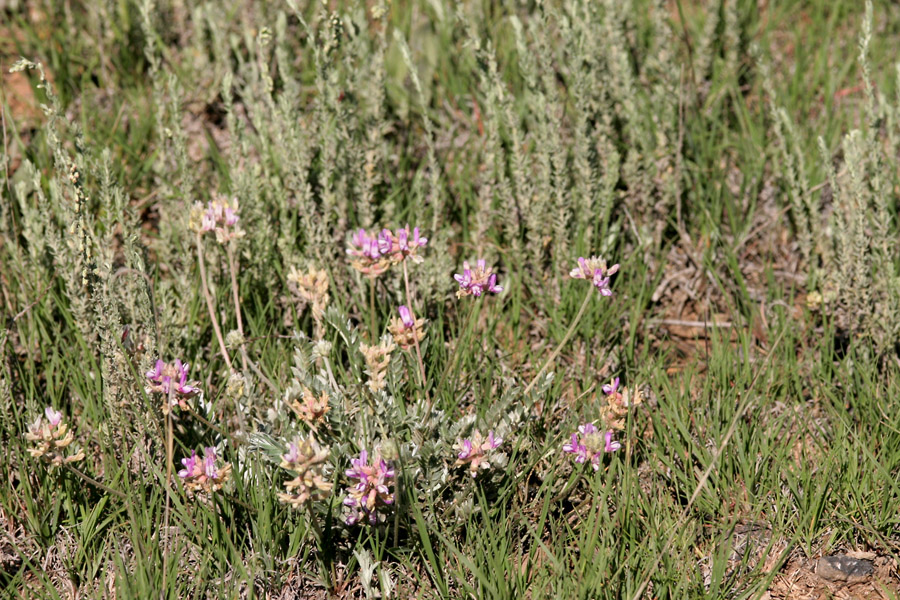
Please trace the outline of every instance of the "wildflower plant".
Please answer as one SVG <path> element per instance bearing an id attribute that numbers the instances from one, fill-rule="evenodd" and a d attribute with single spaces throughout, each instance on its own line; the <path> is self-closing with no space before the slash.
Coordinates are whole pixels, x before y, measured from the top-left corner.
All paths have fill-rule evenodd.
<path id="1" fill-rule="evenodd" d="M 805 159 L 804 129 L 787 129 L 787 115 L 816 113 L 778 104 L 742 55 L 746 41 L 765 34 L 765 10 L 738 18 L 738 3 L 722 1 L 676 20 L 685 35 L 672 35 L 667 2 L 452 3 L 355 5 L 260 2 L 236 20 L 207 2 L 180 2 L 161 14 L 149 0 L 124 17 L 103 7 L 66 14 L 71 26 L 45 36 L 47 7 L 20 15 L 35 31 L 19 38 L 24 53 L 48 40 L 77 42 L 53 64 L 66 98 L 56 98 L 44 74 L 34 91 L 44 132 L 18 127 L 19 97 L 4 119 L 5 185 L 0 185 L 0 269 L 7 327 L 0 332 L 0 435 L 11 443 L 4 513 L 25 508 L 9 529 L 17 564 L 0 555 L 13 596 L 60 594 L 35 588 L 77 580 L 86 596 L 117 582 L 123 597 L 215 595 L 222 581 L 288 598 L 363 589 L 367 596 L 485 596 L 511 564 L 536 566 L 505 582 L 511 597 L 536 588 L 584 598 L 627 588 L 629 596 L 694 597 L 741 585 L 739 569 L 717 568 L 710 583 L 682 565 L 714 540 L 696 520 L 725 514 L 745 471 L 778 514 L 809 513 L 791 490 L 808 488 L 805 471 L 743 468 L 763 454 L 774 466 L 791 452 L 823 454 L 808 463 L 829 468 L 860 447 L 842 415 L 874 428 L 885 442 L 859 455 L 864 462 L 894 464 L 892 431 L 872 402 L 890 406 L 898 324 L 896 193 L 900 106 L 864 68 L 861 89 L 846 88 L 854 73 L 790 88 L 865 95 L 863 125 L 838 143 L 843 122 L 828 123 L 818 163 Z M 794 280 L 821 315 L 823 370 L 792 359 L 771 372 L 767 366 L 809 344 L 762 335 L 737 362 L 706 325 L 711 360 L 700 392 L 677 384 L 635 463 L 606 457 L 622 448 L 640 392 L 616 379 L 599 383 L 589 422 L 573 422 L 545 456 L 561 408 L 598 371 L 639 360 L 647 374 L 670 356 L 643 313 L 667 291 L 691 297 L 674 318 L 701 315 L 704 301 L 734 308 L 734 322 L 774 327 L 793 319 L 772 284 L 801 270 L 809 262 L 809 281 Z M 837 382 L 841 394 L 814 394 L 821 427 L 801 431 L 794 450 L 766 438 L 785 429 L 762 425 L 792 389 L 826 390 Z M 781 222 L 780 197 L 787 196 L 800 238 L 800 267 L 736 270 L 769 248 L 760 217 Z M 773 163 L 768 124 L 706 94 L 738 85 L 751 98 L 769 95 L 784 155 Z M 34 423 L 22 423 L 20 413 L 37 398 L 66 395 L 79 407 L 78 439 L 94 439 L 99 459 L 87 461 L 62 413 L 48 407 Z M 577 332 L 601 331 L 628 321 L 623 348 L 605 348 L 589 337 L 569 356 L 565 346 Z M 605 262 L 614 248 L 645 259 L 646 281 L 618 281 L 619 265 Z M 98 95 L 78 88 L 70 59 L 85 52 L 104 83 Z M 591 492 L 567 499 L 585 475 L 613 463 L 616 469 L 641 468 L 640 477 L 595 477 Z M 698 240 L 713 258 L 723 302 L 684 246 Z M 847 369 L 831 368 L 830 315 L 848 338 Z M 683 286 L 662 283 L 651 296 L 646 282 L 679 280 L 658 250 L 689 260 Z M 176 491 L 204 496 L 227 489 L 215 507 L 171 502 Z M 696 460 L 676 460 L 698 440 L 713 440 L 698 480 Z M 876 372 L 855 349 L 873 336 L 885 360 Z M 144 389 L 164 414 L 166 432 L 133 401 Z M 888 469 L 859 469 L 860 490 L 882 489 Z M 345 523 L 375 525 L 378 532 L 330 531 L 336 503 Z M 706 23 L 693 66 L 679 64 L 698 23 Z M 896 501 L 871 517 L 874 532 L 890 530 Z M 283 314 L 281 282 L 310 320 Z M 199 190 L 214 190 L 220 180 L 235 192 L 195 203 Z M 133 53 L 131 16 L 139 19 L 146 52 Z M 60 466 L 60 478 L 29 474 L 28 463 Z M 556 471 L 552 456 L 586 466 L 570 476 Z M 228 464 L 208 439 L 226 440 L 237 471 Z M 538 541 L 557 567 L 531 563 Z M 754 144 L 736 143 L 734 124 L 755 134 Z M 831 534 L 805 514 L 805 535 Z M 873 22 L 868 10 L 860 52 L 866 55 Z M 123 77 L 139 60 L 148 77 Z M 787 521 L 772 536 L 797 539 Z M 369 304 L 351 293 L 363 278 Z M 758 369 L 764 392 L 744 375 Z M 110 580 L 89 580 L 101 563 Z M 788 197 L 771 178 L 781 169 Z M 772 362 L 752 359 L 763 345 Z M 128 103 L 105 101 L 110 89 Z M 174 425 L 183 410 L 195 419 Z M 832 505 L 854 495 L 835 492 Z"/>
<path id="2" fill-rule="evenodd" d="M 609 297 L 613 295 L 610 287 L 610 277 L 620 269 L 618 263 L 609 268 L 604 260 L 595 256 L 590 259 L 579 258 L 577 267 L 570 271 L 570 277 L 577 279 L 585 279 L 590 281 L 603 297 Z M 529 385 L 525 388 L 525 394 L 531 391 L 546 368 L 555 360 L 559 353 L 574 333 L 577 326 L 587 309 L 592 297 L 592 291 L 589 289 L 577 314 L 560 343 L 550 355 Z"/>
<path id="3" fill-rule="evenodd" d="M 401 228 L 394 232 L 388 229 L 383 229 L 378 236 L 377 242 L 379 253 L 395 264 L 409 259 L 416 263 L 420 263 L 424 260 L 419 251 L 427 245 L 428 239 L 420 235 L 419 226 L 411 229 L 408 223 L 405 228 Z"/>
<path id="4" fill-rule="evenodd" d="M 196 203 L 191 211 L 190 228 L 198 234 L 203 234 L 209 232 L 214 232 L 216 240 L 219 244 L 226 244 L 230 241 L 244 237 L 246 232 L 239 226 L 238 203 L 236 197 L 230 201 L 221 196 L 207 203 L 206 208 L 200 203 Z"/>
<path id="5" fill-rule="evenodd" d="M 394 493 L 392 489 L 396 478 L 395 470 L 382 458 L 376 455 L 370 465 L 367 451 L 362 449 L 358 458 L 351 459 L 351 468 L 345 471 L 345 477 L 357 482 L 347 487 L 345 491 L 347 495 L 343 501 L 344 506 L 349 507 L 349 512 L 345 518 L 345 523 L 350 526 L 359 523 L 367 523 L 373 525 L 385 521 L 387 510 L 394 504 Z"/>
<path id="6" fill-rule="evenodd" d="M 28 430 L 25 434 L 25 439 L 33 444 L 28 448 L 29 454 L 54 466 L 59 466 L 82 460 L 86 456 L 82 450 L 66 455 L 64 449 L 70 446 L 74 440 L 74 435 L 63 420 L 62 414 L 47 405 L 42 416 L 38 416 L 36 420 L 28 426 Z"/>
<path id="7" fill-rule="evenodd" d="M 392 265 L 400 263 L 408 259 L 418 263 L 424 260 L 419 251 L 428 244 L 428 239 L 422 236 L 418 227 L 411 228 L 408 224 L 405 228 L 399 229 L 395 232 L 388 229 L 383 229 L 377 233 L 370 233 L 363 229 L 359 229 L 352 235 L 350 247 L 346 251 L 351 258 L 351 265 L 362 274 L 371 278 L 378 277 L 389 269 Z"/>
<path id="8" fill-rule="evenodd" d="M 215 492 L 221 489 L 230 476 L 231 464 L 219 465 L 216 447 L 206 447 L 202 458 L 197 455 L 195 451 L 191 450 L 191 455 L 181 460 L 183 467 L 177 474 L 190 494 L 201 492 L 208 494 Z"/>
<path id="9" fill-rule="evenodd" d="M 461 298 L 470 295 L 479 297 L 486 293 L 498 294 L 503 291 L 503 288 L 497 284 L 497 274 L 493 272 L 491 268 L 486 266 L 486 261 L 483 259 L 478 259 L 473 269 L 468 261 L 464 261 L 462 274 L 455 274 L 454 278 L 460 286 L 457 292 L 457 298 Z"/>
<path id="10" fill-rule="evenodd" d="M 639 391 L 633 391 L 624 387 L 620 388 L 620 381 L 618 377 L 601 387 L 606 399 L 606 405 L 600 408 L 601 418 L 608 429 L 622 431 L 625 427 L 625 419 L 630 409 L 642 403 L 643 397 Z"/>
<path id="11" fill-rule="evenodd" d="M 346 251 L 351 258 L 351 266 L 363 275 L 369 278 L 375 278 L 388 271 L 392 263 L 389 257 L 383 255 L 379 247 L 378 234 L 371 234 L 363 229 L 358 229 L 351 238 L 351 245 Z"/>
<path id="12" fill-rule="evenodd" d="M 323 390 L 318 396 L 305 386 L 301 386 L 301 390 L 300 397 L 290 400 L 289 406 L 298 416 L 301 420 L 314 428 L 325 422 L 325 418 L 330 409 L 329 402 L 329 396 L 327 392 Z"/>
<path id="13" fill-rule="evenodd" d="M 592 256 L 589 260 L 582 257 L 578 258 L 578 266 L 574 268 L 570 271 L 570 277 L 577 279 L 582 279 L 590 281 L 602 296 L 612 296 L 613 294 L 610 288 L 610 282 L 611 276 L 618 272 L 619 268 L 618 264 L 607 267 L 606 261 L 596 256 Z"/>
<path id="14" fill-rule="evenodd" d="M 602 457 L 605 453 L 615 452 L 621 448 L 621 443 L 613 439 L 613 434 L 612 430 L 602 433 L 591 423 L 586 423 L 578 427 L 578 432 L 571 434 L 570 440 L 562 446 L 562 452 L 572 454 L 576 463 L 589 463 L 596 472 L 599 468 Z"/>
<path id="15" fill-rule="evenodd" d="M 189 364 L 177 359 L 172 363 L 167 363 L 158 358 L 153 369 L 146 372 L 146 383 L 145 388 L 148 394 L 159 394 L 163 397 L 162 411 L 164 415 L 168 415 L 172 409 L 177 407 L 183 410 L 190 408 L 189 400 L 201 392 L 196 382 L 188 382 Z"/>
<path id="16" fill-rule="evenodd" d="M 500 437 L 495 435 L 493 430 L 489 431 L 485 438 L 477 429 L 471 437 L 458 441 L 454 447 L 457 452 L 457 458 L 454 466 L 464 466 L 472 478 L 476 477 L 480 471 L 489 470 L 492 465 L 492 459 L 495 455 L 494 450 L 500 447 L 503 441 Z"/>

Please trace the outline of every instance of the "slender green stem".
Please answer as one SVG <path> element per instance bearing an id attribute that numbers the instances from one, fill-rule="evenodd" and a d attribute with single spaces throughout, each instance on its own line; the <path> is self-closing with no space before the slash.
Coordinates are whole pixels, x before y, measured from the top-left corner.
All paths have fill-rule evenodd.
<path id="1" fill-rule="evenodd" d="M 223 430 L 211 422 L 188 406 L 185 410 L 190 414 L 212 430 L 233 443 L 229 435 Z"/>
<path id="2" fill-rule="evenodd" d="M 163 549 L 163 574 L 162 581 L 161 598 L 165 599 L 166 593 L 166 588 L 168 564 L 169 538 L 169 518 L 170 514 L 173 454 L 173 431 L 171 409 L 174 389 L 170 389 L 168 400 L 168 411 L 166 417 L 166 501 L 164 511 L 164 523 L 165 539 Z"/>
<path id="3" fill-rule="evenodd" d="M 402 456 L 398 445 L 397 459 L 398 467 L 397 472 L 399 476 L 395 478 L 394 487 L 394 497 L 395 501 L 394 514 L 394 525 L 393 529 L 394 541 L 394 547 L 398 546 L 399 534 L 399 520 L 402 504 L 402 493 L 400 487 L 400 482 L 404 475 L 403 469 Z"/>
<path id="4" fill-rule="evenodd" d="M 593 286 L 589 286 L 588 292 L 585 297 L 583 302 L 575 318 L 571 324 L 563 339 L 551 354 L 528 386 L 524 389 L 524 395 L 526 395 L 533 389 L 540 377 L 547 368 L 557 357 L 562 349 L 574 333 L 576 328 L 584 314 L 592 297 L 595 292 Z"/>
<path id="5" fill-rule="evenodd" d="M 480 316 L 483 304 L 477 297 L 474 301 L 478 304 L 470 307 L 465 327 L 455 349 L 453 356 L 446 366 L 442 375 L 437 389 L 442 389 L 447 377 L 452 372 L 455 377 L 460 365 L 461 357 L 463 353 L 463 349 L 468 347 L 468 342 L 475 324 Z"/>
<path id="6" fill-rule="evenodd" d="M 429 413 L 431 405 L 430 395 L 428 391 L 425 371 L 418 339 L 418 335 L 414 333 L 413 337 L 422 386 L 429 404 Z M 403 262 L 403 269 L 406 299 L 409 309 L 414 312 L 410 291 L 407 265 L 405 259 Z"/>
<path id="7" fill-rule="evenodd" d="M 240 354 L 244 373 L 248 372 L 248 360 L 246 352 L 244 348 L 244 332 L 242 320 L 237 274 L 236 262 L 233 249 L 230 242 L 226 244 L 226 252 L 228 260 L 233 298 L 236 316 L 238 330 L 241 338 L 241 352 Z"/>
<path id="8" fill-rule="evenodd" d="M 123 499 L 127 499 L 126 494 L 107 486 L 92 478 L 70 464 L 68 463 L 63 463 L 64 467 L 71 472 L 92 485 L 108 493 Z"/>
<path id="9" fill-rule="evenodd" d="M 375 343 L 378 338 L 376 328 L 375 301 L 375 282 L 374 278 L 369 278 L 369 306 L 370 336 L 371 343 Z"/>
<path id="10" fill-rule="evenodd" d="M 208 289 L 206 272 L 203 251 L 202 234 L 198 231 L 197 236 L 198 261 L 199 265 L 202 291 L 204 296 L 215 333 L 220 347 L 220 351 L 224 359 L 229 370 L 232 370 L 232 365 L 216 315 L 212 297 Z"/>
<path id="11" fill-rule="evenodd" d="M 267 385 L 276 397 L 280 396 L 280 389 L 267 377 L 265 375 L 253 361 L 249 359 L 245 348 L 242 345 L 241 350 L 241 354 L 245 362 L 261 381 Z"/>

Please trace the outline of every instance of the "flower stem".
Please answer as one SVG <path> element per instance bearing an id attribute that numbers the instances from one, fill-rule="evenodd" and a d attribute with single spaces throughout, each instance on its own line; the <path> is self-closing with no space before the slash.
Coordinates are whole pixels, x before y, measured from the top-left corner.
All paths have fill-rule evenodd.
<path id="1" fill-rule="evenodd" d="M 172 416 L 171 411 L 173 390 L 171 388 L 167 400 L 168 406 L 168 411 L 166 415 L 166 501 L 164 511 L 164 520 L 165 540 L 163 548 L 163 565 L 162 594 L 165 595 L 167 577 L 168 563 L 167 559 L 169 547 L 169 516 L 170 512 L 172 475 L 173 451 L 173 435 Z"/>
<path id="2" fill-rule="evenodd" d="M 369 297 L 369 312 L 371 343 L 375 343 L 377 339 L 375 307 L 375 282 L 374 278 L 369 278 L 369 288 L 370 292 Z"/>
<path id="3" fill-rule="evenodd" d="M 531 382 L 525 389 L 523 395 L 527 395 L 532 389 L 548 366 L 556 359 L 562 349 L 574 333 L 576 328 L 584 314 L 592 297 L 595 292 L 593 286 L 590 286 L 578 313 L 570 326 L 563 339 L 550 355 Z"/>
<path id="4" fill-rule="evenodd" d="M 448 375 L 452 372 L 455 376 L 460 366 L 461 349 L 468 347 L 468 342 L 475 324 L 480 316 L 483 305 L 479 299 L 475 299 L 479 307 L 471 306 L 470 308 L 466 324 L 461 338 L 457 344 L 454 354 L 444 371 L 437 389 L 442 389 Z"/>
<path id="5" fill-rule="evenodd" d="M 429 393 L 427 387 L 427 383 L 426 376 L 418 339 L 418 335 L 414 332 L 413 338 L 415 345 L 417 360 L 423 389 L 428 400 L 429 410 L 430 411 L 431 402 Z M 405 289 L 407 305 L 412 312 L 413 309 L 413 304 L 411 298 L 409 283 L 408 272 L 406 261 L 404 259 L 403 264 L 403 269 Z"/>
<path id="6" fill-rule="evenodd" d="M 401 461 L 402 457 L 400 452 L 398 450 L 397 461 L 400 468 L 398 469 L 399 477 L 395 478 L 394 487 L 394 496 L 396 504 L 394 511 L 394 521 L 393 528 L 394 546 L 398 548 L 399 530 L 399 520 L 402 502 L 402 492 L 400 489 L 400 480 L 403 476 L 403 465 Z"/>
<path id="7" fill-rule="evenodd" d="M 234 442 L 227 433 L 217 426 L 198 413 L 192 408 L 188 406 L 185 410 L 191 415 L 195 418 L 227 440 L 232 443 Z"/>
<path id="8" fill-rule="evenodd" d="M 92 485 L 108 493 L 116 496 L 122 499 L 127 499 L 126 494 L 111 488 L 90 477 L 78 469 L 67 463 L 63 463 L 64 467 L 71 472 Z"/>
<path id="9" fill-rule="evenodd" d="M 244 332 L 242 320 L 239 293 L 236 272 L 236 263 L 233 249 L 230 242 L 226 244 L 226 252 L 228 260 L 233 298 L 234 302 L 238 331 L 241 338 L 241 359 L 244 373 L 248 372 L 248 361 L 246 353 L 244 350 Z"/>
<path id="10" fill-rule="evenodd" d="M 202 246 L 202 235 L 198 231 L 197 236 L 198 259 L 201 279 L 201 286 L 215 333 L 220 347 L 220 351 L 224 359 L 229 370 L 232 370 L 232 363 L 227 351 L 219 324 L 215 314 L 215 310 L 212 298 L 208 289 L 206 272 Z"/>

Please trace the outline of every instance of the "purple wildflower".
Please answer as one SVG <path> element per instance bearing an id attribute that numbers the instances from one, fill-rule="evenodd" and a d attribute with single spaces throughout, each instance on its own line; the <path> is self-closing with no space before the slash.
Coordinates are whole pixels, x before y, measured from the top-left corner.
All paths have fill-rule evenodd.
<path id="1" fill-rule="evenodd" d="M 599 469 L 602 454 L 616 451 L 621 448 L 621 443 L 612 439 L 613 434 L 611 430 L 602 435 L 592 423 L 586 423 L 578 427 L 578 433 L 572 433 L 569 441 L 562 446 L 563 453 L 575 454 L 574 462 L 581 463 L 590 462 L 592 467 L 595 471 Z"/>
<path id="2" fill-rule="evenodd" d="M 425 322 L 425 318 L 416 318 L 409 307 L 402 305 L 398 307 L 399 318 L 393 317 L 388 327 L 388 330 L 392 336 L 395 343 L 405 350 L 408 350 L 424 339 L 425 335 L 424 326 Z"/>
<path id="3" fill-rule="evenodd" d="M 605 442 L 604 451 L 608 453 L 617 451 L 617 450 L 621 449 L 621 443 L 612 439 L 613 433 L 614 431 L 610 430 L 605 433 Z"/>
<path id="4" fill-rule="evenodd" d="M 189 369 L 189 364 L 176 359 L 171 365 L 159 359 L 155 363 L 155 367 L 146 373 L 147 382 L 146 389 L 147 393 L 159 393 L 166 397 L 163 409 L 163 414 L 168 414 L 171 407 L 178 406 L 183 409 L 188 408 L 187 400 L 200 392 L 199 387 L 194 383 L 188 383 L 187 376 Z M 171 395 L 171 406 L 168 400 Z"/>
<path id="5" fill-rule="evenodd" d="M 286 463 L 296 463 L 299 459 L 299 445 L 295 442 L 290 442 L 288 448 L 288 453 L 282 455 L 282 460 Z"/>
<path id="6" fill-rule="evenodd" d="M 473 269 L 468 261 L 464 261 L 462 274 L 455 274 L 454 278 L 461 288 L 456 292 L 458 298 L 470 295 L 479 297 L 486 292 L 496 294 L 502 292 L 503 288 L 497 284 L 497 275 L 493 273 L 491 268 L 487 267 L 485 259 L 480 259 L 476 261 L 476 267 Z"/>
<path id="7" fill-rule="evenodd" d="M 232 465 L 228 464 L 220 467 L 216 464 L 218 458 L 215 447 L 205 447 L 204 456 L 201 460 L 193 449 L 190 457 L 181 459 L 181 464 L 185 467 L 177 473 L 189 492 L 193 493 L 199 490 L 207 493 L 219 490 L 229 477 Z"/>
<path id="8" fill-rule="evenodd" d="M 48 406 L 45 409 L 45 415 L 51 427 L 56 427 L 61 421 L 62 417 L 62 413 L 54 410 L 52 407 Z"/>
<path id="9" fill-rule="evenodd" d="M 201 203 L 196 204 L 192 214 L 192 228 L 202 234 L 214 230 L 218 243 L 225 243 L 233 239 L 242 237 L 246 234 L 238 225 L 239 218 L 237 200 L 233 199 L 231 203 L 225 197 L 219 197 L 212 201 L 208 202 L 205 210 Z M 196 220 L 199 214 L 199 225 Z"/>
<path id="10" fill-rule="evenodd" d="M 400 316 L 401 321 L 405 328 L 410 329 L 415 328 L 415 320 L 412 315 L 410 310 L 406 305 L 401 305 L 398 309 Z"/>
<path id="11" fill-rule="evenodd" d="M 379 233 L 377 242 L 379 251 L 382 255 L 390 258 L 391 262 L 397 263 L 409 258 L 416 262 L 420 262 L 424 259 L 418 255 L 418 249 L 426 247 L 428 239 L 421 236 L 418 226 L 411 230 L 408 223 L 405 228 L 401 228 L 394 232 L 388 229 L 384 229 Z"/>
<path id="12" fill-rule="evenodd" d="M 85 455 L 83 451 L 78 451 L 73 454 L 65 455 L 63 450 L 74 441 L 74 435 L 62 418 L 62 414 L 48 405 L 44 411 L 43 416 L 39 415 L 33 423 L 28 424 L 27 431 L 24 436 L 26 440 L 33 444 L 28 449 L 29 454 L 35 458 L 39 458 L 55 466 L 78 461 L 83 459 Z M 43 422 L 45 416 L 48 422 Z"/>
<path id="13" fill-rule="evenodd" d="M 351 509 L 345 520 L 346 524 L 352 525 L 365 519 L 371 524 L 377 524 L 379 517 L 379 510 L 393 504 L 394 497 L 389 486 L 395 478 L 395 470 L 383 459 L 376 457 L 371 465 L 368 462 L 368 454 L 365 450 L 361 450 L 359 458 L 351 459 L 352 468 L 345 471 L 345 475 L 350 479 L 357 480 L 357 483 L 346 488 L 347 497 L 343 500 L 343 504 Z"/>
<path id="14" fill-rule="evenodd" d="M 492 451 L 500 446 L 503 440 L 499 437 L 494 435 L 494 431 L 489 431 L 487 437 L 483 437 L 481 433 L 476 430 L 473 434 L 471 439 L 464 439 L 460 441 L 454 446 L 457 451 L 457 460 L 454 466 L 467 466 L 470 475 L 473 477 L 477 476 L 479 470 L 485 470 L 490 468 L 491 464 L 490 460 Z"/>
<path id="15" fill-rule="evenodd" d="M 191 452 L 191 456 L 180 460 L 184 468 L 177 473 L 180 478 L 185 479 L 196 476 L 199 465 L 197 458 L 196 452 L 192 450 Z"/>
<path id="16" fill-rule="evenodd" d="M 589 280 L 597 288 L 601 295 L 609 297 L 613 295 L 610 285 L 611 276 L 620 270 L 618 263 L 608 268 L 604 259 L 594 256 L 589 259 L 578 257 L 578 267 L 571 270 L 570 275 L 573 278 Z"/>
<path id="17" fill-rule="evenodd" d="M 382 250 L 382 234 L 371 234 L 363 229 L 358 229 L 351 239 L 351 245 L 346 251 L 348 255 L 352 257 L 351 265 L 366 277 L 375 278 L 387 271 L 391 264 L 390 260 Z"/>
<path id="18" fill-rule="evenodd" d="M 609 395 L 617 394 L 618 389 L 620 381 L 619 377 L 615 377 L 610 383 L 602 386 L 602 390 L 604 394 Z"/>
<path id="19" fill-rule="evenodd" d="M 203 467 L 204 475 L 210 479 L 214 479 L 219 475 L 216 466 L 216 451 L 214 447 L 206 447 L 203 454 L 205 454 Z"/>

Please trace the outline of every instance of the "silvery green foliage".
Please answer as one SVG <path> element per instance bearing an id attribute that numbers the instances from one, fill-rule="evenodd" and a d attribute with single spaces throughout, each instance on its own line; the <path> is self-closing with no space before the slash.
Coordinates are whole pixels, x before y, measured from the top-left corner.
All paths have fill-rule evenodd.
<path id="1" fill-rule="evenodd" d="M 393 584 L 387 566 L 381 561 L 375 561 L 370 551 L 364 548 L 359 548 L 352 551 L 359 565 L 359 571 L 360 581 L 367 598 L 390 598 L 393 588 Z"/>
<path id="2" fill-rule="evenodd" d="M 873 341 L 877 353 L 881 354 L 893 348 L 900 337 L 900 276 L 896 268 L 897 246 L 889 200 L 898 179 L 897 115 L 900 110 L 900 96 L 893 103 L 882 95 L 876 97 L 868 62 L 868 51 L 872 27 L 872 4 L 867 2 L 859 43 L 859 58 L 866 96 L 865 110 L 866 128 L 850 131 L 841 142 L 842 163 L 836 166 L 838 151 L 832 152 L 820 136 L 818 142 L 822 168 L 826 176 L 827 192 L 831 194 L 834 210 L 824 219 L 820 206 L 820 198 L 809 186 L 807 170 L 794 125 L 784 109 L 780 108 L 764 62 L 761 66 L 770 103 L 774 130 L 781 146 L 781 172 L 790 194 L 792 211 L 801 250 L 808 263 L 810 288 L 818 287 L 827 312 L 832 315 L 839 330 L 845 334 L 862 335 Z"/>

